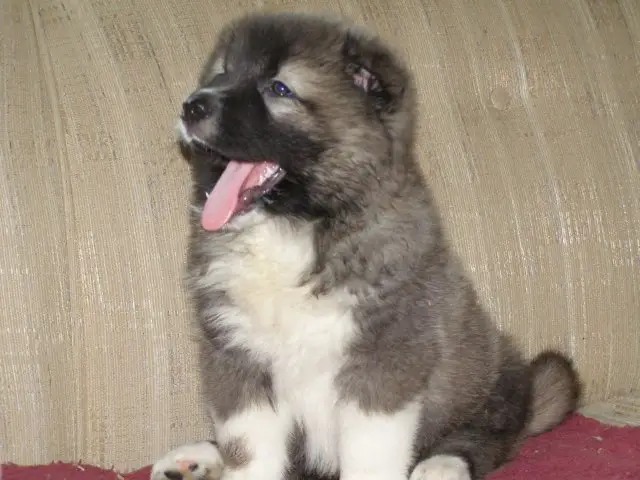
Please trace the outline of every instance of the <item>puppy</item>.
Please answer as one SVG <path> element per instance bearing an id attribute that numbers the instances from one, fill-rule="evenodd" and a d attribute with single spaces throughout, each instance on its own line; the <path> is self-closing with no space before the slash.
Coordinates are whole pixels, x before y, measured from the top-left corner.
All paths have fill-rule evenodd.
<path id="1" fill-rule="evenodd" d="M 203 70 L 196 91 L 185 100 L 179 124 L 181 143 L 191 167 L 193 186 L 187 285 L 196 309 L 200 365 L 207 405 L 215 425 L 215 440 L 181 446 L 155 463 L 152 479 L 281 480 L 285 478 L 339 478 L 346 480 L 478 480 L 508 460 L 524 439 L 553 427 L 575 408 L 579 392 L 577 376 L 569 360 L 555 352 L 544 352 L 528 364 L 490 321 L 458 261 L 445 242 L 441 224 L 413 151 L 415 100 L 411 77 L 402 62 L 378 39 L 337 19 L 295 14 L 251 14 L 226 26 Z"/>

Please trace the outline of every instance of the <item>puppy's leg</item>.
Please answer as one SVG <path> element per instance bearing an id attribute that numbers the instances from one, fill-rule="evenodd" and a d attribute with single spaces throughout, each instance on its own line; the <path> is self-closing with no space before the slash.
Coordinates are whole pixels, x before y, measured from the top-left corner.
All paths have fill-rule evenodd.
<path id="1" fill-rule="evenodd" d="M 215 473 L 218 469 L 213 467 L 223 463 L 222 476 L 223 480 L 281 480 L 288 465 L 287 441 L 293 425 L 291 416 L 277 406 L 277 401 L 271 389 L 271 377 L 268 369 L 256 362 L 243 350 L 228 347 L 223 349 L 213 341 L 209 344 L 202 341 L 200 355 L 204 394 L 210 407 L 215 426 L 216 446 L 211 445 L 195 449 L 188 445 L 180 448 L 164 458 L 154 470 L 157 474 L 152 480 L 180 480 L 182 476 L 196 480 L 217 480 L 210 474 L 193 473 L 207 471 Z M 205 469 L 189 468 L 191 464 L 206 465 Z M 212 340 L 218 341 L 217 336 L 211 335 Z"/>
<path id="2" fill-rule="evenodd" d="M 470 425 L 466 425 L 446 436 L 429 452 L 427 457 L 417 464 L 410 476 L 410 480 L 476 480 L 481 479 L 505 463 L 517 449 L 522 440 L 517 431 L 498 430 Z"/>
<path id="3" fill-rule="evenodd" d="M 269 404 L 258 404 L 235 414 L 219 425 L 217 438 L 226 466 L 224 480 L 282 480 L 288 465 L 288 438 L 292 429 L 292 422 L 290 418 L 282 413 L 277 411 Z"/>
<path id="4" fill-rule="evenodd" d="M 190 477 L 194 480 L 218 480 L 221 478 L 224 466 L 221 454 L 213 442 L 204 441 L 180 446 L 166 454 L 153 464 L 150 480 L 179 480 Z"/>
<path id="5" fill-rule="evenodd" d="M 513 455 L 524 438 L 530 402 L 530 377 L 526 367 L 513 352 L 510 359 L 501 365 L 500 374 L 485 404 L 471 415 L 465 423 L 450 431 L 434 444 L 427 438 L 421 438 L 422 447 L 419 456 L 421 460 L 411 474 L 410 480 L 479 480 L 499 467 Z M 427 410 L 424 417 L 428 417 L 431 410 Z"/>
<path id="6" fill-rule="evenodd" d="M 421 407 L 420 403 L 413 403 L 393 412 L 365 412 L 354 402 L 342 406 L 339 415 L 340 480 L 406 480 L 413 458 L 414 443 L 420 417 Z"/>
<path id="7" fill-rule="evenodd" d="M 446 455 L 435 455 L 420 462 L 414 469 L 408 480 L 472 480 L 471 474 L 469 470 L 469 466 L 464 458 L 456 455 Z"/>
<path id="8" fill-rule="evenodd" d="M 279 414 L 268 404 L 254 406 L 236 413 L 217 426 L 217 442 L 202 442 L 184 445 L 173 450 L 156 462 L 152 469 L 151 480 L 180 480 L 184 479 L 207 480 L 282 480 L 288 465 L 287 439 L 291 428 L 291 422 L 285 417 Z"/>

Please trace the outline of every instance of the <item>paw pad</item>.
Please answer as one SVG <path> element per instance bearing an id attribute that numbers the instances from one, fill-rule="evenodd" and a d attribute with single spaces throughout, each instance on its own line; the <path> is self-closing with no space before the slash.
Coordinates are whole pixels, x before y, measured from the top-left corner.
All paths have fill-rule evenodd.
<path id="1" fill-rule="evenodd" d="M 222 458 L 215 446 L 209 442 L 200 442 L 202 443 L 184 445 L 170 452 L 154 464 L 151 475 L 151 480 L 219 480 L 222 474 L 223 466 Z"/>

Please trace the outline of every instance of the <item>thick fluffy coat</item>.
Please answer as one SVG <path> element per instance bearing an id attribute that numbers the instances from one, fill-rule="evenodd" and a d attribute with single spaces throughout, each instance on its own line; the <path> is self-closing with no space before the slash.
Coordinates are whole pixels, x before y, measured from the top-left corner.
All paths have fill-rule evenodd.
<path id="1" fill-rule="evenodd" d="M 280 480 L 286 476 L 340 477 L 344 480 L 479 479 L 512 456 L 523 439 L 557 425 L 575 406 L 579 385 L 570 363 L 558 353 L 544 352 L 529 365 L 488 318 L 456 258 L 445 242 L 437 212 L 413 153 L 414 91 L 408 71 L 391 51 L 377 39 L 338 20 L 294 14 L 259 14 L 238 19 L 225 28 L 192 96 L 186 100 L 180 126 L 182 144 L 192 169 L 193 187 L 188 283 L 196 309 L 202 377 L 208 407 L 216 425 L 215 442 L 181 446 L 156 463 L 152 477 L 176 479 L 188 471 L 197 478 L 224 476 L 225 480 Z M 265 161 L 277 163 L 287 174 L 272 186 L 253 194 L 242 212 L 226 211 L 230 218 L 212 231 L 202 227 L 206 199 L 229 166 Z"/>

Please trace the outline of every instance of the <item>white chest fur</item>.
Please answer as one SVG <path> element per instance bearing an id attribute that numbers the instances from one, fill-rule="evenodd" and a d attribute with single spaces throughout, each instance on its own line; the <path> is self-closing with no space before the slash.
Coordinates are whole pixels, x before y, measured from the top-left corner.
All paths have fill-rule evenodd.
<path id="1" fill-rule="evenodd" d="M 201 279 L 201 285 L 225 290 L 234 306 L 217 311 L 217 318 L 233 327 L 232 343 L 247 348 L 257 359 L 267 362 L 272 368 L 274 391 L 280 412 L 290 416 L 303 426 L 306 434 L 306 448 L 309 461 L 323 471 L 336 473 L 338 466 L 336 408 L 337 395 L 334 386 L 334 378 L 343 362 L 344 349 L 355 332 L 351 311 L 355 300 L 345 292 L 339 292 L 320 298 L 310 295 L 310 286 L 300 286 L 300 278 L 314 259 L 312 230 L 293 230 L 287 225 L 270 221 L 260 223 L 247 230 L 246 234 L 230 243 L 226 253 L 210 265 L 207 275 Z"/>

